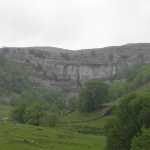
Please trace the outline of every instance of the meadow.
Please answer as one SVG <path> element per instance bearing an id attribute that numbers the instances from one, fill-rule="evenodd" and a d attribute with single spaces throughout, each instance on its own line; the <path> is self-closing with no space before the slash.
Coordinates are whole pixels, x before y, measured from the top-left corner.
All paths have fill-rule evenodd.
<path id="1" fill-rule="evenodd" d="M 101 132 L 103 129 L 105 122 L 108 118 L 96 118 L 96 117 L 100 116 L 101 112 L 97 112 L 88 114 L 81 114 L 76 112 L 71 114 L 66 115 L 60 122 L 57 126 L 52 128 L 48 127 L 34 126 L 26 124 L 21 124 L 15 123 L 9 120 L 10 117 L 10 113 L 13 108 L 9 106 L 1 105 L 0 108 L 0 116 L 1 120 L 0 125 L 0 144 L 1 150 L 56 150 L 103 150 L 105 146 L 105 136 Z M 6 117 L 8 120 L 5 120 Z M 95 119 L 97 120 L 91 120 Z"/>

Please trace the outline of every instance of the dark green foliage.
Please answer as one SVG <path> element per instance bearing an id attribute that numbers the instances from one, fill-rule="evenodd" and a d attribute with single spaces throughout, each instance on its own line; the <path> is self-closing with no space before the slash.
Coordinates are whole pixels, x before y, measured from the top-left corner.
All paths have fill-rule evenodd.
<path id="1" fill-rule="evenodd" d="M 139 91 L 141 92 L 136 92 L 129 95 L 123 98 L 115 114 L 115 119 L 112 119 L 108 124 L 106 127 L 107 135 L 107 150 L 130 150 L 131 146 L 131 142 L 134 136 L 141 132 L 141 128 L 143 127 L 147 128 L 150 127 L 150 117 L 149 119 L 150 113 L 150 93 L 145 91 Z"/>
<path id="2" fill-rule="evenodd" d="M 56 90 L 36 89 L 38 90 L 33 89 L 32 90 L 26 91 L 19 96 L 15 104 L 15 108 L 12 114 L 12 116 L 13 120 L 14 120 L 21 123 L 27 123 L 35 125 L 49 125 L 54 126 L 56 123 L 58 119 L 58 116 L 60 116 L 64 113 L 65 109 L 65 103 L 64 98 L 61 92 Z"/>
<path id="3" fill-rule="evenodd" d="M 149 87 L 150 83 L 150 65 L 134 65 L 130 67 L 129 66 L 127 73 L 126 73 L 127 75 L 125 79 L 123 80 L 119 79 L 121 80 L 115 80 L 110 83 L 109 93 L 110 95 L 110 100 L 112 101 L 116 100 L 116 99 L 128 94 L 129 92 L 130 94 L 131 90 L 133 91 L 137 91 L 135 90 L 140 89 L 146 87 L 146 88 Z"/>
<path id="4" fill-rule="evenodd" d="M 23 91 L 31 86 L 31 83 L 28 77 L 29 77 L 30 68 L 25 65 L 15 63 L 15 62 L 9 60 L 9 61 L 5 58 L 1 56 L 0 57 L 0 95 L 9 95 L 13 93 L 15 93 L 19 94 Z"/>
<path id="5" fill-rule="evenodd" d="M 78 104 L 79 106 L 78 102 L 79 104 L 78 100 L 79 102 L 78 97 L 72 97 L 68 100 L 67 109 L 68 111 L 73 112 L 77 110 L 78 110 L 78 106 L 79 108 Z"/>
<path id="6" fill-rule="evenodd" d="M 142 133 L 135 137 L 134 138 L 132 142 L 132 146 L 131 150 L 149 150 L 150 148 L 150 128 L 148 129 L 144 129 L 143 128 Z"/>
<path id="7" fill-rule="evenodd" d="M 12 119 L 21 123 L 25 123 L 24 115 L 26 110 L 26 106 L 23 102 L 22 104 L 19 104 L 13 111 L 12 115 Z"/>
<path id="8" fill-rule="evenodd" d="M 127 82 L 123 81 L 115 80 L 117 81 L 113 81 L 110 85 L 109 91 L 109 95 L 110 101 L 113 101 L 120 97 L 121 97 L 128 93 L 128 86 Z"/>
<path id="9" fill-rule="evenodd" d="M 110 118 L 105 128 L 107 135 L 106 133 L 107 137 L 107 145 L 106 150 L 124 150 L 126 149 L 122 149 L 122 141 L 124 140 L 122 140 L 124 137 L 124 132 L 120 129 L 122 129 L 122 126 L 119 120 L 117 119 L 119 118 L 113 117 L 111 120 Z"/>
<path id="10" fill-rule="evenodd" d="M 28 106 L 27 106 L 25 110 L 24 117 L 25 122 L 30 123 L 28 124 L 38 125 L 42 124 L 42 119 L 46 116 L 47 112 L 47 108 L 46 104 L 38 102 L 33 102 L 35 103 L 32 103 Z"/>
<path id="11" fill-rule="evenodd" d="M 146 85 L 146 84 L 150 83 L 150 65 L 144 65 L 142 66 L 141 66 L 135 70 L 135 71 L 132 75 L 128 80 L 129 88 L 132 89 L 136 89 Z"/>
<path id="12" fill-rule="evenodd" d="M 81 89 L 79 97 L 79 107 L 80 111 L 86 112 L 90 112 L 94 111 L 98 109 L 102 103 L 104 103 L 108 101 L 108 97 L 109 93 L 108 86 L 107 84 L 99 80 L 90 80 L 92 81 L 88 81 Z"/>
<path id="13" fill-rule="evenodd" d="M 61 90 L 51 89 L 44 89 L 46 88 L 40 89 L 41 88 L 33 89 L 31 88 L 25 91 L 17 98 L 16 103 L 23 103 L 21 102 L 27 103 L 31 103 L 32 101 L 35 102 L 33 101 L 38 101 L 46 103 L 51 106 L 50 109 L 55 112 L 57 109 L 58 113 L 60 109 L 61 112 L 64 108 L 65 110 L 65 100 L 63 92 Z"/>
<path id="14" fill-rule="evenodd" d="M 128 81 L 132 81 L 135 77 L 135 75 L 136 77 L 139 72 L 140 69 L 141 71 L 141 68 L 145 65 L 137 64 L 136 64 L 130 67 L 129 68 L 127 72 L 127 74 L 126 78 Z"/>

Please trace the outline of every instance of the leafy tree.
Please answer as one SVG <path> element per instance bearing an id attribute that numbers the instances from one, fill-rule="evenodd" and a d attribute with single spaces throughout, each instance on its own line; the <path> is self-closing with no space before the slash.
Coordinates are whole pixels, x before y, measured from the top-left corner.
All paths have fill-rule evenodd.
<path id="1" fill-rule="evenodd" d="M 59 89 L 40 89 L 38 90 L 39 96 L 39 98 L 47 102 L 50 106 L 51 113 L 52 112 L 56 112 L 60 114 L 63 114 L 64 110 L 65 112 L 66 106 L 65 108 L 66 104 L 65 97 L 63 91 Z"/>
<path id="2" fill-rule="evenodd" d="M 122 139 L 124 136 L 124 131 L 120 129 L 122 129 L 122 126 L 118 118 L 117 117 L 113 117 L 110 119 L 109 120 L 106 126 L 105 125 L 105 130 L 107 134 L 106 133 L 107 137 L 107 143 L 106 150 L 123 150 L 122 147 L 123 142 L 122 142 L 123 140 Z"/>
<path id="3" fill-rule="evenodd" d="M 13 110 L 12 115 L 12 119 L 16 121 L 21 123 L 25 123 L 24 115 L 26 110 L 26 106 L 23 102 L 22 104 L 20 104 Z"/>
<path id="4" fill-rule="evenodd" d="M 141 132 L 141 128 L 143 127 L 147 128 L 150 127 L 150 117 L 149 119 L 150 113 L 150 93 L 146 91 L 138 91 L 140 92 L 135 92 L 124 97 L 121 101 L 120 105 L 119 105 L 115 114 L 115 119 L 112 119 L 108 124 L 106 127 L 107 135 L 107 150 L 130 150 L 131 146 L 131 142 L 134 136 Z"/>
<path id="5" fill-rule="evenodd" d="M 123 96 L 128 93 L 128 87 L 127 82 L 123 81 L 122 81 L 116 80 L 118 81 L 114 81 L 110 84 L 109 93 L 111 102 L 112 101 L 116 100 L 118 98 Z"/>
<path id="6" fill-rule="evenodd" d="M 149 81 L 150 83 L 150 65 L 144 65 L 140 67 L 135 71 L 135 75 L 134 73 L 128 80 L 130 90 L 131 89 L 136 89 L 147 84 Z"/>
<path id="7" fill-rule="evenodd" d="M 85 84 L 81 89 L 79 97 L 79 107 L 80 111 L 87 112 L 91 112 L 97 110 L 98 107 L 103 103 L 107 102 L 108 100 L 108 85 L 105 83 L 99 80 L 92 80 L 85 83 Z"/>
<path id="8" fill-rule="evenodd" d="M 58 119 L 58 116 L 62 115 L 65 109 L 64 106 L 65 106 L 63 97 L 59 97 L 62 96 L 59 92 L 60 91 L 51 90 L 37 89 L 31 89 L 28 91 L 26 91 L 21 94 L 18 98 L 14 106 L 16 107 L 12 113 L 12 116 L 13 120 L 14 120 L 21 123 L 27 123 L 35 125 L 49 125 L 54 126 L 56 123 Z M 53 92 L 55 91 L 55 95 Z"/>
<path id="9" fill-rule="evenodd" d="M 28 124 L 38 125 L 42 124 L 42 118 L 46 116 L 47 114 L 46 115 L 47 109 L 47 105 L 43 103 L 37 102 L 33 102 L 35 103 L 29 104 L 31 105 L 27 107 L 25 111 L 24 118 L 25 122 L 30 123 Z"/>
<path id="10" fill-rule="evenodd" d="M 131 150 L 149 150 L 150 148 L 150 128 L 148 129 L 144 129 L 143 128 L 142 133 L 135 137 L 134 138 L 132 141 L 132 146 Z"/>
<path id="11" fill-rule="evenodd" d="M 67 109 L 68 111 L 72 112 L 78 110 L 78 97 L 72 97 L 68 100 Z"/>

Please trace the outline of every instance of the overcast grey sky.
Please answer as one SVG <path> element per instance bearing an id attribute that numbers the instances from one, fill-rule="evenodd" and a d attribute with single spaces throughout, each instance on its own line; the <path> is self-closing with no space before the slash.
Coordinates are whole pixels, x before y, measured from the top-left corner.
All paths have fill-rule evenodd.
<path id="1" fill-rule="evenodd" d="M 125 43 L 150 42 L 150 0 L 0 0 L 0 46 L 56 46 L 71 49 L 91 48 L 96 47 L 101 47 L 105 46 L 125 44 Z"/>

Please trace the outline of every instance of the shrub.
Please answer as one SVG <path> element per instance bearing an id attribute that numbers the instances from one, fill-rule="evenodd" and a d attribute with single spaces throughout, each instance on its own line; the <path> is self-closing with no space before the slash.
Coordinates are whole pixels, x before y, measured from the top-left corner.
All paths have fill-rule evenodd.
<path id="1" fill-rule="evenodd" d="M 99 80 L 92 80 L 85 83 L 85 84 L 81 89 L 79 97 L 79 110 L 85 112 L 91 112 L 97 110 L 101 104 L 107 102 L 108 100 L 108 96 L 109 94 L 108 89 L 108 85 L 105 83 Z"/>
<path id="2" fill-rule="evenodd" d="M 15 105 L 15 109 L 13 110 L 12 115 L 13 120 L 14 120 L 21 123 L 28 123 L 33 125 L 54 126 L 55 126 L 58 120 L 58 116 L 61 116 L 63 113 L 65 109 L 64 101 L 63 97 L 59 97 L 62 96 L 59 92 L 60 91 L 55 91 L 55 93 L 53 93 L 53 90 L 48 92 L 49 91 L 39 90 L 31 90 L 23 93 L 18 99 L 14 105 Z"/>
<path id="3" fill-rule="evenodd" d="M 142 133 L 135 137 L 134 138 L 132 141 L 132 149 L 130 150 L 149 150 L 150 148 L 150 128 L 148 129 L 144 129 L 143 128 Z"/>
<path id="4" fill-rule="evenodd" d="M 110 123 L 109 121 L 107 127 L 106 125 L 107 137 L 107 150 L 130 150 L 131 146 L 131 142 L 134 136 L 135 136 L 141 132 L 141 128 L 143 127 L 147 128 L 150 127 L 150 117 L 149 119 L 150 113 L 150 93 L 145 91 L 138 91 L 140 92 L 135 92 L 124 97 L 121 102 L 117 109 L 116 113 L 113 115 L 115 115 L 115 119 L 112 119 Z"/>
<path id="5" fill-rule="evenodd" d="M 118 98 L 123 96 L 128 93 L 128 87 L 127 82 L 123 81 L 122 81 L 116 80 L 118 81 L 114 81 L 110 84 L 109 93 L 111 102 L 112 101 L 116 100 Z"/>

